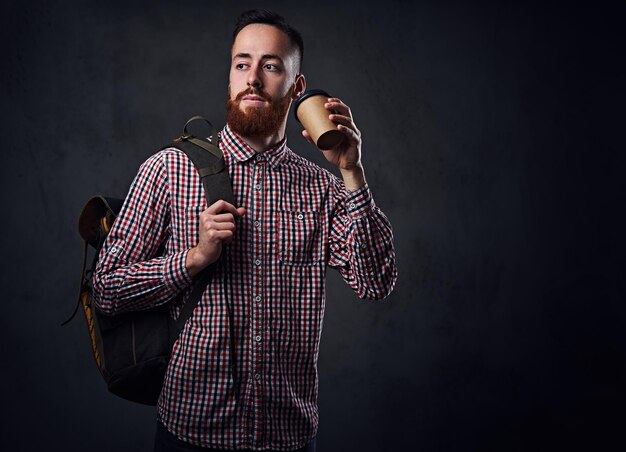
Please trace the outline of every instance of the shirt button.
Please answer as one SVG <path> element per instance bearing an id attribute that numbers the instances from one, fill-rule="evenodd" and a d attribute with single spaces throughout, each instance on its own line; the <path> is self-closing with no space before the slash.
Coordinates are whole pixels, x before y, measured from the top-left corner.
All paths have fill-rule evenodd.
<path id="1" fill-rule="evenodd" d="M 261 186 L 260 184 L 256 184 L 255 186 L 254 184 L 254 188 L 256 191 L 260 191 L 261 190 Z"/>
<path id="2" fill-rule="evenodd" d="M 261 335 L 256 335 L 258 336 L 255 336 L 254 340 L 257 342 L 260 342 L 262 338 Z"/>
<path id="3" fill-rule="evenodd" d="M 256 220 L 255 222 L 254 220 L 254 226 L 257 228 L 259 228 L 261 224 L 260 221 Z"/>
<path id="4" fill-rule="evenodd" d="M 258 295 L 254 297 L 254 301 L 258 303 L 260 303 L 262 301 L 262 297 L 259 295 Z"/>
<path id="5" fill-rule="evenodd" d="M 116 254 L 118 251 L 119 250 L 115 247 L 112 247 L 110 250 L 110 251 L 112 254 Z"/>
<path id="6" fill-rule="evenodd" d="M 256 373 L 255 372 L 254 377 L 257 381 L 261 379 L 261 377 L 260 373 Z"/>
<path id="7" fill-rule="evenodd" d="M 304 215 L 300 213 L 300 214 L 297 215 L 297 217 L 300 221 L 301 220 L 304 218 Z"/>
<path id="8" fill-rule="evenodd" d="M 256 259 L 254 262 L 254 263 L 256 266 L 260 266 L 261 265 L 261 261 L 260 259 Z"/>
<path id="9" fill-rule="evenodd" d="M 352 210 L 354 210 L 356 206 L 355 203 L 354 204 L 353 202 L 349 204 L 349 208 Z"/>

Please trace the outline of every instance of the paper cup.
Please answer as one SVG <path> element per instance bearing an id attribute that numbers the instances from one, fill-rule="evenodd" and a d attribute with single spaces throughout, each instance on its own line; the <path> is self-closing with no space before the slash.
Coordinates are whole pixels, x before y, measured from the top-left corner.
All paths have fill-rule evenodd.
<path id="1" fill-rule="evenodd" d="M 304 92 L 294 103 L 294 114 L 296 118 L 305 128 L 319 149 L 331 149 L 338 145 L 344 138 L 344 134 L 337 130 L 337 125 L 331 121 L 328 117 L 330 113 L 324 106 L 330 96 L 327 92 L 317 89 L 312 89 Z"/>

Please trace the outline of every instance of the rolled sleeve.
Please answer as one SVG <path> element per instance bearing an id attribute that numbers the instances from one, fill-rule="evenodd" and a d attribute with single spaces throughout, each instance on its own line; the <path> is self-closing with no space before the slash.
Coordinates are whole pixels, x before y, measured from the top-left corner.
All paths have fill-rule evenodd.
<path id="1" fill-rule="evenodd" d="M 367 184 L 353 192 L 347 192 L 343 183 L 335 182 L 335 195 L 337 202 L 336 212 L 331 223 L 329 250 L 330 249 L 329 266 L 336 268 L 344 279 L 361 298 L 374 299 L 383 299 L 393 290 L 397 277 L 392 228 L 386 216 L 375 204 L 370 190 Z"/>
<path id="2" fill-rule="evenodd" d="M 347 192 L 345 203 L 347 210 L 353 218 L 358 218 L 364 216 L 371 210 L 374 205 L 372 195 L 368 185 L 366 184 L 357 190 L 352 192 Z"/>
<path id="3" fill-rule="evenodd" d="M 187 251 L 167 252 L 170 235 L 169 225 L 171 212 L 168 177 L 163 160 L 165 155 L 161 151 L 148 159 L 141 167 L 132 185 L 119 215 L 116 219 L 103 246 L 93 279 L 94 301 L 104 313 L 113 314 L 129 311 L 146 309 L 166 303 L 187 288 L 192 281 L 185 267 Z"/>
<path id="4" fill-rule="evenodd" d="M 193 281 L 187 270 L 185 263 L 189 250 L 185 250 L 169 256 L 164 265 L 164 278 L 166 284 L 175 288 L 180 291 L 186 289 Z"/>

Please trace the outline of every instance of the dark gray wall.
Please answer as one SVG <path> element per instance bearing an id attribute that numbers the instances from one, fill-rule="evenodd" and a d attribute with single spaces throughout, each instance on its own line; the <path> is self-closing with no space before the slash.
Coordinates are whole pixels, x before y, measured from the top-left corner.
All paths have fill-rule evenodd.
<path id="1" fill-rule="evenodd" d="M 306 41 L 305 73 L 311 87 L 325 88 L 348 101 L 364 137 L 363 161 L 375 198 L 394 224 L 400 278 L 388 302 L 360 302 L 333 272 L 329 275 L 327 308 L 320 358 L 320 451 L 474 451 L 561 450 L 585 445 L 602 451 L 609 442 L 626 447 L 623 437 L 626 367 L 626 286 L 623 254 L 624 154 L 624 10 L 595 5 L 573 9 L 545 5 L 392 1 L 348 4 L 336 2 L 129 2 L 15 2 L 2 6 L 2 197 L 2 340 L 0 446 L 3 450 L 146 451 L 151 449 L 155 411 L 108 395 L 93 363 L 82 318 L 63 328 L 58 325 L 74 305 L 81 248 L 75 224 L 82 203 L 93 193 L 124 194 L 140 162 L 177 134 L 187 117 L 200 113 L 223 125 L 231 27 L 239 11 L 258 5 L 276 9 L 301 29 Z M 299 126 L 291 119 L 288 142 L 295 151 L 319 163 L 320 155 L 299 136 Z"/>

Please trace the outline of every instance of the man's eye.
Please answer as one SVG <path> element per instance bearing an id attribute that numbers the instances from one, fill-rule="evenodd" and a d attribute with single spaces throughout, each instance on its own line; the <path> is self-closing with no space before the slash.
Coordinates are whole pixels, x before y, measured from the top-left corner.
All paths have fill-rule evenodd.
<path id="1" fill-rule="evenodd" d="M 237 64 L 236 65 L 236 69 L 239 69 L 240 70 L 245 68 L 246 66 L 247 65 L 243 63 L 239 63 Z"/>
<path id="2" fill-rule="evenodd" d="M 279 71 L 279 67 L 277 65 L 271 64 L 266 64 L 265 66 L 266 70 L 273 71 Z"/>

